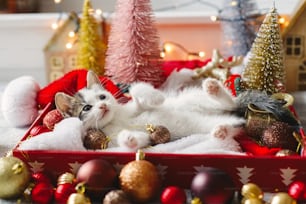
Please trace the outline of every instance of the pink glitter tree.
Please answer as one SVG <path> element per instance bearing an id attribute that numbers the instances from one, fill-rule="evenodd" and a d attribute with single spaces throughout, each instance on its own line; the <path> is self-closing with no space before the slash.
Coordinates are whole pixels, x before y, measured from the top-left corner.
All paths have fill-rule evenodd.
<path id="1" fill-rule="evenodd" d="M 138 81 L 144 81 L 150 83 L 155 86 L 159 86 L 165 80 L 165 76 L 162 70 L 159 45 L 159 36 L 153 20 L 153 14 L 150 0 L 117 0 L 114 16 L 112 20 L 107 52 L 106 51 L 105 68 L 105 74 L 113 79 L 116 83 L 129 84 Z"/>

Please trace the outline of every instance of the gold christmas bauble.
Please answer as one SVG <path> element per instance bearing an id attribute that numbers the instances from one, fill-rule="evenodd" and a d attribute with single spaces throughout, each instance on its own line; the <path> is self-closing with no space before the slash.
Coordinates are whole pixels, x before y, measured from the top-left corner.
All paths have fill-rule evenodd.
<path id="1" fill-rule="evenodd" d="M 241 191 L 242 196 L 246 198 L 247 199 L 251 198 L 262 199 L 263 197 L 263 193 L 261 189 L 256 184 L 252 183 L 248 183 L 244 185 L 243 184 Z"/>
<path id="2" fill-rule="evenodd" d="M 27 187 L 29 185 L 30 179 L 30 174 L 27 167 L 23 161 L 15 157 L 9 156 L 11 157 L 4 157 L 0 158 L 0 198 L 8 199 L 11 198 L 15 198 L 21 195 Z"/>
<path id="3" fill-rule="evenodd" d="M 248 198 L 246 199 L 242 199 L 242 200 L 241 204 L 264 204 L 263 200 L 256 198 Z"/>
<path id="4" fill-rule="evenodd" d="M 289 194 L 284 192 L 281 192 L 276 194 L 272 197 L 271 204 L 297 204 L 296 200 L 293 199 Z"/>
<path id="5" fill-rule="evenodd" d="M 90 199 L 86 197 L 83 193 L 72 193 L 69 197 L 67 201 L 67 204 L 91 204 L 91 203 Z"/>
<path id="6" fill-rule="evenodd" d="M 121 189 L 125 192 L 136 202 L 144 203 L 152 199 L 157 193 L 160 187 L 160 180 L 157 169 L 153 164 L 148 161 L 144 160 L 137 160 L 130 162 L 123 167 L 120 173 L 119 177 L 120 181 Z"/>

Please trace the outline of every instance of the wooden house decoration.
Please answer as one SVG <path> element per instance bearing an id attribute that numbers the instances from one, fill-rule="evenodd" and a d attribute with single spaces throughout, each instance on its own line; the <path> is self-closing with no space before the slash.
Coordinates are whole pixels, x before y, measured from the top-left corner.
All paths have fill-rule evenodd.
<path id="1" fill-rule="evenodd" d="M 283 29 L 282 34 L 284 46 L 284 63 L 286 71 L 286 77 L 287 85 L 286 83 L 287 91 L 289 92 L 302 90 L 306 90 L 306 41 L 305 43 L 306 37 L 306 0 L 302 0 L 298 5 L 291 18 L 288 25 Z"/>
<path id="2" fill-rule="evenodd" d="M 51 82 L 61 77 L 66 73 L 74 69 L 80 68 L 77 64 L 77 45 L 78 47 L 77 38 L 77 32 L 79 24 L 81 19 L 79 17 L 75 12 L 71 12 L 68 17 L 56 30 L 53 35 L 44 48 L 45 61 L 46 65 L 47 82 Z M 109 30 L 109 26 L 103 18 L 102 19 L 101 23 L 98 23 L 102 42 L 103 40 L 106 45 Z M 74 31 L 74 35 L 71 36 L 71 31 Z"/>
<path id="3" fill-rule="evenodd" d="M 69 38 L 69 32 L 74 31 L 77 27 L 79 23 L 79 18 L 76 13 L 72 12 L 64 22 L 58 27 L 53 35 L 45 47 L 44 50 L 46 65 L 47 81 L 50 82 L 55 80 L 59 78 L 69 71 L 75 69 L 77 66 L 76 53 L 77 55 L 77 46 L 73 46 L 68 49 L 66 48 Z"/>

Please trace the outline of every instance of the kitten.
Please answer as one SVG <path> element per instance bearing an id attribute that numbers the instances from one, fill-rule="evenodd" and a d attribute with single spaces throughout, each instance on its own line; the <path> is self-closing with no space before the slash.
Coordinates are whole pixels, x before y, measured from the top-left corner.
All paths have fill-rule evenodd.
<path id="1" fill-rule="evenodd" d="M 222 84 L 218 81 L 214 79 L 207 79 L 203 81 L 202 87 L 189 88 L 178 92 L 164 92 L 154 88 L 150 85 L 143 82 L 136 83 L 131 85 L 130 94 L 132 99 L 127 104 L 121 104 L 117 102 L 113 95 L 103 88 L 98 78 L 93 72 L 89 71 L 87 77 L 87 87 L 80 90 L 73 97 L 62 93 L 56 94 L 55 101 L 57 109 L 62 112 L 64 116 L 74 117 L 78 117 L 83 121 L 85 128 L 100 128 L 110 139 L 109 147 L 123 147 L 133 151 L 150 145 L 150 138 L 148 132 L 145 130 L 146 124 L 162 125 L 168 128 L 170 132 L 172 141 L 191 135 L 196 134 L 204 135 L 209 133 L 214 137 L 222 139 L 229 137 L 233 137 L 239 133 L 241 129 L 237 126 L 244 124 L 244 119 L 228 113 L 236 108 L 234 99 Z"/>

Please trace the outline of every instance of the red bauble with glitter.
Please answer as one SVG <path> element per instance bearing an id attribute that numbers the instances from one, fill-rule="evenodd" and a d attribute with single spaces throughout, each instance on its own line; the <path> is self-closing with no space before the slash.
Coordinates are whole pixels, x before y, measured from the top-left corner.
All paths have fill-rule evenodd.
<path id="1" fill-rule="evenodd" d="M 288 194 L 293 198 L 299 202 L 304 201 L 306 201 L 306 183 L 301 181 L 295 181 L 291 183 L 288 188 Z"/>
<path id="2" fill-rule="evenodd" d="M 187 199 L 187 198 L 186 194 L 184 190 L 176 186 L 170 186 L 166 188 L 165 188 L 162 193 L 161 196 L 161 203 L 164 204 L 185 204 Z"/>
<path id="3" fill-rule="evenodd" d="M 48 129 L 53 130 L 55 125 L 63 119 L 63 115 L 58 111 L 60 110 L 55 109 L 50 111 L 45 115 L 45 117 L 43 119 L 43 125 L 45 125 Z"/>
<path id="4" fill-rule="evenodd" d="M 235 185 L 231 177 L 225 172 L 219 169 L 215 168 L 203 168 L 201 172 L 197 173 L 192 180 L 191 187 L 191 192 L 193 197 L 198 197 L 203 204 L 212 204 L 210 203 L 219 204 L 224 204 L 229 202 L 233 199 L 235 191 Z"/>
<path id="5" fill-rule="evenodd" d="M 50 183 L 46 182 L 40 182 L 36 184 L 35 185 L 32 189 L 31 194 L 31 198 L 33 203 L 46 204 L 51 203 L 51 200 L 52 202 L 54 192 L 53 187 Z"/>
<path id="6" fill-rule="evenodd" d="M 86 187 L 86 192 L 87 192 L 93 196 L 97 197 L 95 196 L 101 197 L 107 192 L 115 188 L 118 176 L 115 169 L 110 163 L 105 160 L 101 159 L 95 159 L 87 161 L 83 164 L 82 165 L 79 169 L 76 176 L 76 183 L 84 182 Z"/>

